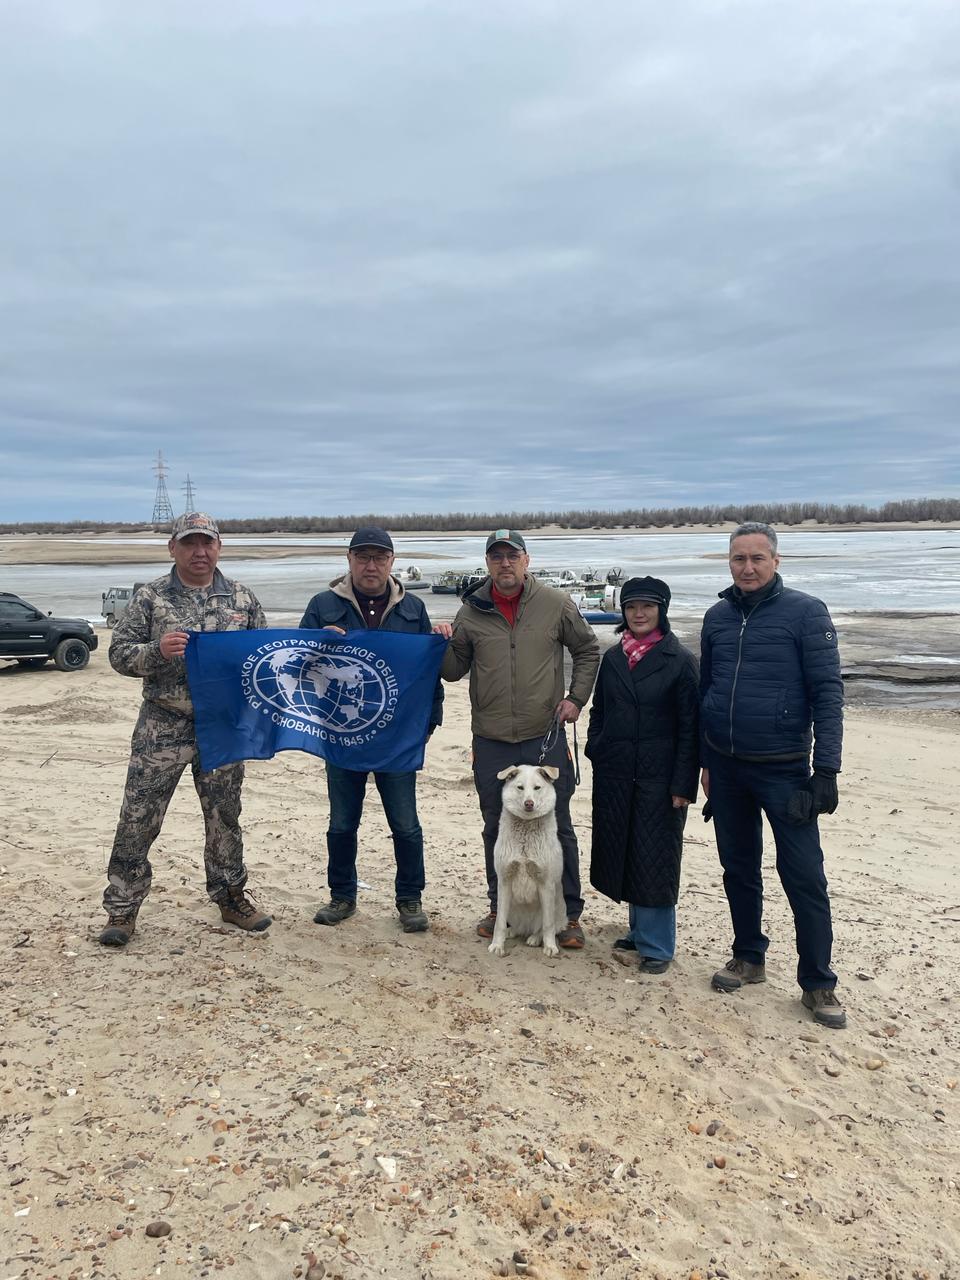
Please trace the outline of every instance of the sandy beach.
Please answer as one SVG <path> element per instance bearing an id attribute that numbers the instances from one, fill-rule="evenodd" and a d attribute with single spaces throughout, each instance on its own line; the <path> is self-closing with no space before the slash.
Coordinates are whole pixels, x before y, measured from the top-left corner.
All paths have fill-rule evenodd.
<path id="1" fill-rule="evenodd" d="M 662 978 L 642 978 L 612 957 L 626 911 L 586 888 L 586 950 L 551 961 L 521 945 L 497 961 L 473 932 L 484 904 L 478 812 L 469 769 L 469 720 L 465 686 L 449 689 L 445 724 L 432 741 L 419 789 L 426 840 L 430 933 L 403 936 L 392 909 L 392 849 L 378 803 L 368 805 L 359 870 L 366 883 L 356 917 L 333 931 L 311 923 L 325 890 L 323 838 L 327 816 L 321 762 L 295 752 L 248 766 L 243 815 L 252 889 L 276 920 L 266 935 L 246 936 L 224 927 L 203 893 L 198 803 L 188 782 L 181 784 L 154 852 L 155 882 L 130 948 L 119 953 L 96 946 L 105 869 L 121 793 L 140 685 L 109 670 L 106 636 L 83 673 L 0 669 L 3 783 L 0 791 L 4 1041 L 0 1062 L 6 1178 L 0 1278 L 31 1280 L 168 1276 L 451 1278 L 525 1274 L 547 1280 L 577 1277 L 839 1277 L 952 1278 L 960 1275 L 959 1035 L 960 877 L 955 856 L 958 808 L 946 784 L 960 769 L 956 714 L 850 713 L 839 812 L 823 823 L 848 1030 L 832 1033 L 815 1025 L 799 1005 L 789 913 L 770 867 L 768 984 L 729 998 L 710 992 L 709 973 L 727 957 L 729 923 L 712 836 L 695 812 L 688 826 L 676 965 Z M 586 761 L 574 809 L 588 871 L 590 772 Z"/>

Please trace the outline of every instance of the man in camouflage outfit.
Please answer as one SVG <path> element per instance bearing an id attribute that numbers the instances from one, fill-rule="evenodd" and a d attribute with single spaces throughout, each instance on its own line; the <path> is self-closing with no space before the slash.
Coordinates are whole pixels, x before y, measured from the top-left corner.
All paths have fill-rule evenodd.
<path id="1" fill-rule="evenodd" d="M 239 816 L 244 764 L 237 763 L 206 773 L 201 771 L 184 658 L 190 631 L 226 631 L 265 628 L 266 620 L 257 598 L 245 587 L 224 577 L 216 567 L 222 545 L 217 525 L 207 514 L 194 512 L 176 518 L 168 545 L 174 564 L 169 574 L 140 588 L 114 631 L 109 651 L 110 664 L 121 674 L 143 678 L 143 705 L 132 737 L 132 748 L 121 812 L 109 865 L 103 904 L 110 918 L 98 941 L 107 946 L 125 946 L 134 932 L 138 911 L 149 891 L 152 875 L 148 853 L 159 832 L 169 803 L 186 766 L 190 764 L 204 819 L 206 836 L 204 852 L 207 890 L 226 922 L 245 930 L 265 930 L 272 918 L 259 911 L 243 894 L 246 881 Z"/>

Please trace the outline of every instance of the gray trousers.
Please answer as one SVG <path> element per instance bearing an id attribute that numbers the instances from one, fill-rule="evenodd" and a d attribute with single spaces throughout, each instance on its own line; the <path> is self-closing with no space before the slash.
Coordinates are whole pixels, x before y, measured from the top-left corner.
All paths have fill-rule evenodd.
<path id="1" fill-rule="evenodd" d="M 538 737 L 517 743 L 503 742 L 473 735 L 473 773 L 483 819 L 483 835 L 488 893 L 492 911 L 497 911 L 497 879 L 494 867 L 494 849 L 498 835 L 503 783 L 496 774 L 514 764 L 539 764 L 542 738 Z M 581 894 L 578 845 L 570 813 L 570 803 L 575 787 L 572 759 L 564 731 L 542 762 L 556 767 L 561 771 L 556 783 L 556 813 L 558 833 L 563 855 L 562 887 L 569 919 L 578 919 L 582 913 L 584 904 Z"/>
<path id="2" fill-rule="evenodd" d="M 148 854 L 161 828 L 166 811 L 185 768 L 190 765 L 205 824 L 204 856 L 207 892 L 214 901 L 222 900 L 232 889 L 241 889 L 246 882 L 239 818 L 244 767 L 241 762 L 206 773 L 201 772 L 192 719 L 144 702 L 133 734 L 130 759 L 120 815 L 108 869 L 108 883 L 103 898 L 104 909 L 111 914 L 123 914 L 138 909 L 148 894 L 153 873 Z"/>

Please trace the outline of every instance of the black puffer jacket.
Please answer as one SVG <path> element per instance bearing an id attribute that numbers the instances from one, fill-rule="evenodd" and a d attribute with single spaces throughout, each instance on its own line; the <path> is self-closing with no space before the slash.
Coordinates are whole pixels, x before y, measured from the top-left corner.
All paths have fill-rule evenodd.
<path id="1" fill-rule="evenodd" d="M 630 670 L 620 643 L 608 650 L 603 658 L 594 695 L 585 750 L 593 765 L 593 830 L 590 883 L 610 899 L 651 907 L 674 905 L 678 898 L 685 808 L 672 808 L 672 795 L 696 800 L 699 750 L 697 665 L 693 656 L 670 632 Z"/>
<path id="2" fill-rule="evenodd" d="M 721 753 L 751 759 L 807 758 L 814 738 L 814 767 L 837 772 L 841 764 L 843 690 L 836 630 L 824 603 L 810 595 L 784 587 L 778 574 L 772 588 L 750 609 L 745 610 L 733 586 L 722 593 L 720 602 L 707 611 L 702 627 L 700 672 L 702 729 L 708 744 Z"/>

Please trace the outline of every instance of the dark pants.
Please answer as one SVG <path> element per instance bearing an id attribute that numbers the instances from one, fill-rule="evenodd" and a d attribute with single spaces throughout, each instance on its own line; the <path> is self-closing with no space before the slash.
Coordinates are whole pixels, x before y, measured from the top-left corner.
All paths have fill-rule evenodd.
<path id="1" fill-rule="evenodd" d="M 328 883 L 332 898 L 355 901 L 357 894 L 357 832 L 361 819 L 368 773 L 344 769 L 328 763 L 326 767 L 327 785 L 330 804 L 330 822 L 327 834 L 328 864 Z M 396 865 L 395 892 L 397 902 L 419 899 L 425 886 L 423 835 L 416 808 L 416 772 L 374 772 L 375 782 L 393 838 Z"/>
<path id="2" fill-rule="evenodd" d="M 483 834 L 488 892 L 492 912 L 497 910 L 497 879 L 494 867 L 494 849 L 498 835 L 503 783 L 496 774 L 514 764 L 539 764 L 541 737 L 516 743 L 496 741 L 474 735 L 473 740 L 473 762 L 474 778 L 484 822 Z M 556 783 L 556 814 L 558 833 L 563 855 L 562 887 L 569 919 L 578 919 L 583 911 L 579 870 L 579 851 L 570 813 L 570 801 L 575 787 L 573 766 L 565 735 L 561 734 L 553 748 L 547 754 L 543 763 L 557 767 L 561 771 Z"/>
<path id="3" fill-rule="evenodd" d="M 792 792 L 805 784 L 810 774 L 806 761 L 756 763 L 735 759 L 710 751 L 707 756 L 709 771 L 709 793 L 724 884 L 734 928 L 733 955 L 752 963 L 763 963 L 768 941 L 761 928 L 763 901 L 761 812 L 766 815 L 775 837 L 777 870 L 794 915 L 798 956 L 797 981 L 804 990 L 833 989 L 838 979 L 830 967 L 833 936 L 830 907 L 817 821 L 795 826 L 786 820 L 787 801 Z"/>

